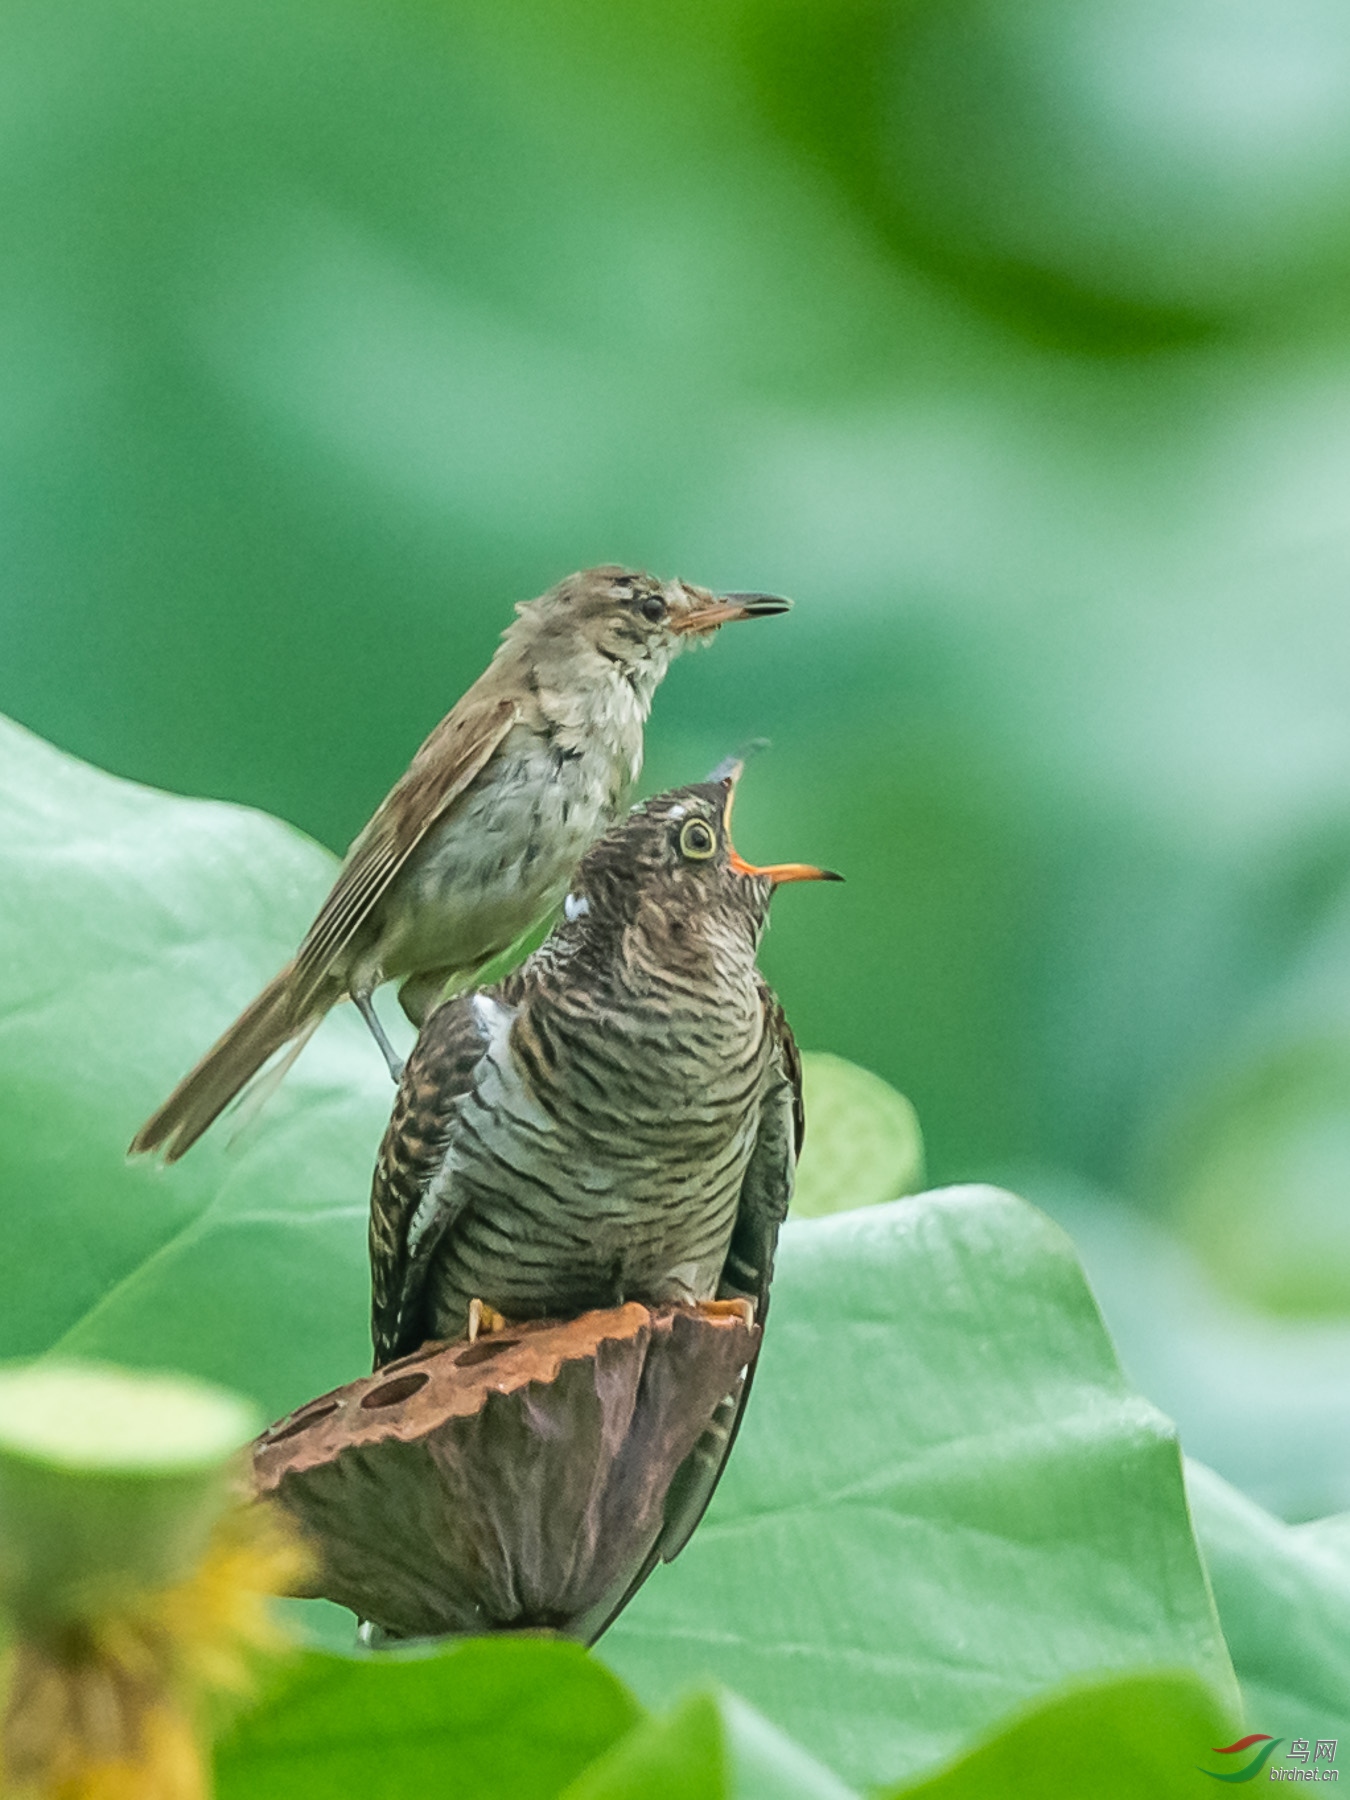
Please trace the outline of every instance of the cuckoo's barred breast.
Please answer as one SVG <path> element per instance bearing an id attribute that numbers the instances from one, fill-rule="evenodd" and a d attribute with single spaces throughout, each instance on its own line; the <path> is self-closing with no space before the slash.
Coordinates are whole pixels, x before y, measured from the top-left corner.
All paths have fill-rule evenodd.
<path id="1" fill-rule="evenodd" d="M 484 1297 L 508 1317 L 566 1316 L 638 1297 L 652 1302 L 708 1299 L 715 1295 L 758 1125 L 768 1062 L 762 1008 L 709 1017 L 678 1009 L 658 990 L 637 1007 L 614 995 L 599 1009 L 528 1003 L 515 1013 L 501 1001 L 472 1002 L 488 1043 L 480 1077 L 460 1109 L 459 1128 L 445 1162 L 464 1209 L 431 1274 L 427 1322 L 434 1336 L 452 1336 L 463 1330 L 471 1298 Z"/>

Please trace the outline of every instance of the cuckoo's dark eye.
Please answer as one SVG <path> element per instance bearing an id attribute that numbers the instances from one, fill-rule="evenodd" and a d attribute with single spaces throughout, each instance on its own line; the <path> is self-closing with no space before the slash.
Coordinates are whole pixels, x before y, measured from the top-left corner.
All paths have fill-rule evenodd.
<path id="1" fill-rule="evenodd" d="M 704 820 L 695 818 L 687 821 L 681 830 L 679 842 L 681 852 L 687 859 L 704 860 L 714 856 L 717 846 L 716 836 L 711 826 Z"/>
<path id="2" fill-rule="evenodd" d="M 667 607 L 665 601 L 657 595 L 651 595 L 642 602 L 640 609 L 643 617 L 652 624 L 658 623 L 666 617 Z"/>

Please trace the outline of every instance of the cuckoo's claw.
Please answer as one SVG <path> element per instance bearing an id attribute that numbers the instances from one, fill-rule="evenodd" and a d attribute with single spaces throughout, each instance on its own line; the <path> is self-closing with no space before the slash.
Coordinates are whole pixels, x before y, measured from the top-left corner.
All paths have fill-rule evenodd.
<path id="1" fill-rule="evenodd" d="M 748 1329 L 753 1326 L 755 1318 L 755 1309 L 754 1302 L 746 1297 L 733 1299 L 699 1302 L 696 1309 L 705 1316 L 710 1318 L 729 1317 L 739 1317 Z"/>
<path id="2" fill-rule="evenodd" d="M 502 1314 L 479 1298 L 475 1298 L 470 1301 L 468 1312 L 467 1334 L 468 1342 L 472 1345 L 481 1334 L 488 1334 L 506 1329 L 508 1322 Z"/>

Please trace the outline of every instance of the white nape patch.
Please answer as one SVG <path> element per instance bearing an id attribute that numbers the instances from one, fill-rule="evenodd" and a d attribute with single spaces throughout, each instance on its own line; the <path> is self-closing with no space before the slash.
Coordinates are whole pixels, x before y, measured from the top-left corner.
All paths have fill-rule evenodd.
<path id="1" fill-rule="evenodd" d="M 668 817 L 675 820 L 682 819 L 686 816 L 687 808 L 682 804 L 677 803 L 668 809 Z"/>
<path id="2" fill-rule="evenodd" d="M 496 1030 L 505 1021 L 507 1028 L 515 1013 L 486 994 L 479 992 L 473 995 L 471 1005 L 480 1027 L 491 1045 Z"/>
<path id="3" fill-rule="evenodd" d="M 567 894 L 564 903 L 564 914 L 567 922 L 574 922 L 589 915 L 590 911 L 589 899 L 583 895 Z"/>

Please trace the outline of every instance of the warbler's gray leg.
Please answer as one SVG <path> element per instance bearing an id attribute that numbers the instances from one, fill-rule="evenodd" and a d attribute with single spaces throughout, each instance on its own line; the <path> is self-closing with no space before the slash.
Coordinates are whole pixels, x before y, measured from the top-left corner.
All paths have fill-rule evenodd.
<path id="1" fill-rule="evenodd" d="M 385 1059 L 392 1079 L 396 1084 L 401 1080 L 405 1060 L 399 1057 L 388 1037 L 376 1013 L 371 995 L 367 994 L 353 994 L 353 999 Z"/>

